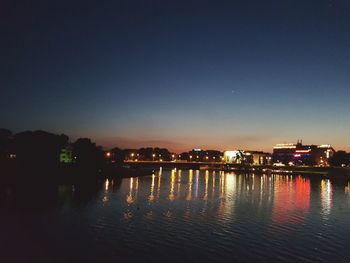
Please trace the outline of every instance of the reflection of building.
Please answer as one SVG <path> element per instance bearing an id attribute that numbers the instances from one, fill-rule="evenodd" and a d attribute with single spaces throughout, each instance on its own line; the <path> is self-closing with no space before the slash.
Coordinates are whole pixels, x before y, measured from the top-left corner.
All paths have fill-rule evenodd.
<path id="1" fill-rule="evenodd" d="M 233 151 L 225 151 L 224 154 L 224 159 L 225 163 L 240 164 L 261 165 L 267 165 L 271 164 L 271 156 L 269 153 L 265 153 L 261 151 L 246 151 L 237 150 Z"/>
<path id="2" fill-rule="evenodd" d="M 66 147 L 61 149 L 60 154 L 60 162 L 63 163 L 71 163 L 72 161 L 72 147 L 68 146 Z"/>
<path id="3" fill-rule="evenodd" d="M 280 224 L 299 224 L 303 223 L 310 209 L 310 196 L 311 188 L 310 179 L 307 179 L 299 177 L 295 178 L 294 180 L 284 176 L 276 176 L 274 183 L 274 198 L 273 217 L 273 221 L 274 221 Z M 299 216 L 294 216 L 297 214 Z"/>
<path id="4" fill-rule="evenodd" d="M 279 163 L 298 165 L 309 165 L 328 166 L 330 157 L 332 157 L 335 151 L 330 145 L 303 145 L 301 140 L 296 143 L 298 144 L 277 144 L 274 148 L 273 154 L 273 158 L 274 162 Z"/>

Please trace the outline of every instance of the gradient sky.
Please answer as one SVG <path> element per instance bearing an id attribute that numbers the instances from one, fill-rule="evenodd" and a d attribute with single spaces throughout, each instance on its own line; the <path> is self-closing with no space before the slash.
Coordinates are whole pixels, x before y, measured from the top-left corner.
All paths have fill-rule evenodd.
<path id="1" fill-rule="evenodd" d="M 112 1 L 5 1 L 0 4 L 1 42 L 0 59 L 0 125 L 13 131 L 42 129 L 57 133 L 65 133 L 72 138 L 89 137 L 105 147 L 123 147 L 160 146 L 177 151 L 195 148 L 214 149 L 243 149 L 271 151 L 275 143 L 292 142 L 303 138 L 304 143 L 331 144 L 337 149 L 350 150 L 350 86 L 350 1 L 346 0 L 206 1 L 145 1 L 128 0 Z"/>

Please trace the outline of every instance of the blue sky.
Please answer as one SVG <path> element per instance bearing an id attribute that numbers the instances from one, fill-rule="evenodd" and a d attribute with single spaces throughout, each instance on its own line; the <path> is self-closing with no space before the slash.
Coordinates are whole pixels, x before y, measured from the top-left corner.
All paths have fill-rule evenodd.
<path id="1" fill-rule="evenodd" d="M 0 79 L 2 94 L 0 101 L 3 109 L 0 113 L 1 125 L 16 132 L 29 129 L 41 129 L 67 134 L 73 138 L 88 137 L 107 147 L 118 146 L 122 147 L 161 146 L 180 151 L 195 147 L 217 149 L 253 149 L 270 151 L 275 143 L 304 139 L 305 143 L 333 144 L 336 148 L 350 150 L 349 130 L 350 60 L 350 15 L 350 3 L 344 0 L 322 1 L 248 1 L 119 1 L 115 3 L 100 1 L 59 1 L 55 2 L 37 1 L 20 2 L 4 1 L 0 20 L 4 29 L 1 46 L 1 71 L 3 75 Z"/>

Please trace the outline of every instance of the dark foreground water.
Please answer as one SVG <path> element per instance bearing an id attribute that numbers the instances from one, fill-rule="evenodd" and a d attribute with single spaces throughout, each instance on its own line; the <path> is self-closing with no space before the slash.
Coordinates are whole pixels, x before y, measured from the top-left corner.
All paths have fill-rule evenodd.
<path id="1" fill-rule="evenodd" d="M 47 190 L 44 186 L 37 188 L 20 190 L 2 188 L 0 198 L 0 262 L 122 262 L 171 262 L 176 261 L 201 262 L 350 262 L 350 184 L 345 180 L 329 180 L 318 177 L 251 175 L 237 175 L 233 173 L 202 171 L 172 170 L 151 176 L 118 180 L 107 180 L 100 185 L 87 187 L 64 185 Z"/>

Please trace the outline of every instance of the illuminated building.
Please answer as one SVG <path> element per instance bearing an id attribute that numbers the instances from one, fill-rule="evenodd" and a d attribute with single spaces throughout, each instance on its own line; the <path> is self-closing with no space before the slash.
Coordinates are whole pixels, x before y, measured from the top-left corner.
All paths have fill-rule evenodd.
<path id="1" fill-rule="evenodd" d="M 270 153 L 266 153 L 261 151 L 246 151 L 246 153 L 249 153 L 252 157 L 252 165 L 270 165 L 272 161 L 272 157 Z"/>
<path id="2" fill-rule="evenodd" d="M 225 151 L 224 154 L 224 162 L 226 163 L 239 164 L 260 165 L 267 165 L 271 164 L 271 154 L 260 151 L 247 151 L 236 150 L 232 151 Z"/>
<path id="3" fill-rule="evenodd" d="M 68 146 L 66 147 L 61 149 L 59 157 L 61 163 L 71 163 L 72 161 L 72 147 Z"/>
<path id="4" fill-rule="evenodd" d="M 244 151 L 236 150 L 229 150 L 224 152 L 224 161 L 225 163 L 240 164 L 244 163 L 244 159 L 246 158 Z"/>
<path id="5" fill-rule="evenodd" d="M 11 153 L 8 155 L 9 159 L 13 159 L 11 160 L 16 159 L 16 154 L 15 153 Z"/>
<path id="6" fill-rule="evenodd" d="M 223 155 L 222 152 L 215 150 L 206 150 L 198 149 L 194 149 L 188 152 L 184 152 L 179 155 L 179 159 L 183 160 L 199 162 L 216 162 L 216 161 L 220 162 L 222 158 Z"/>
<path id="7" fill-rule="evenodd" d="M 330 157 L 332 157 L 335 152 L 333 148 L 329 145 L 303 145 L 301 140 L 294 144 L 278 144 L 274 147 L 273 152 L 273 159 L 274 163 L 282 163 L 288 165 L 297 165 L 328 166 Z"/>

